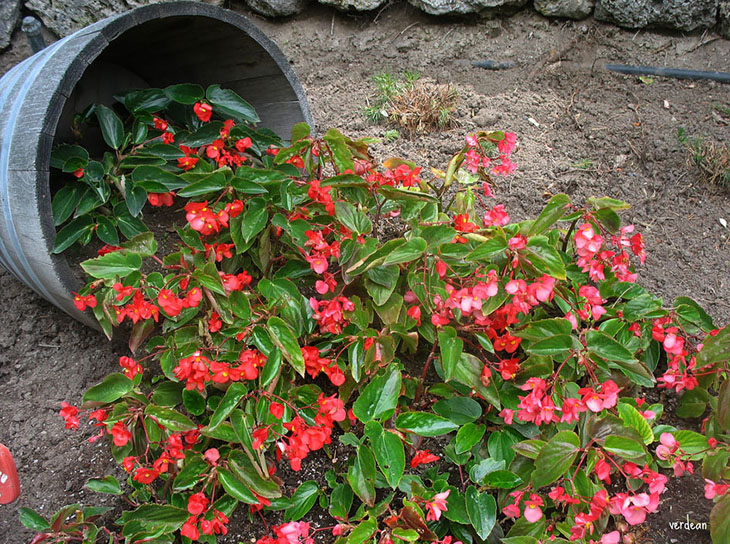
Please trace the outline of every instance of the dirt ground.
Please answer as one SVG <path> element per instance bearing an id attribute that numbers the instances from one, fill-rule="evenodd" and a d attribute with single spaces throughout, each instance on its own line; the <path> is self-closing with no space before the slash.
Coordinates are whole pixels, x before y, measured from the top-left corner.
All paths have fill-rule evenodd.
<path id="1" fill-rule="evenodd" d="M 386 69 L 395 74 L 412 69 L 434 80 L 455 85 L 460 95 L 456 118 L 460 126 L 448 132 L 374 146 L 379 157 L 404 156 L 426 167 L 444 167 L 444 160 L 462 144 L 465 133 L 479 128 L 511 130 L 519 135 L 518 171 L 499 186 L 496 193 L 514 219 L 523 219 L 537 212 L 551 194 L 565 192 L 580 204 L 589 196 L 613 196 L 633 205 L 623 217 L 645 233 L 648 257 L 639 281 L 671 302 L 676 296 L 690 295 L 704 305 L 720 326 L 730 319 L 730 229 L 730 193 L 700 181 L 677 139 L 678 129 L 730 144 L 730 87 L 718 83 L 657 78 L 649 80 L 606 72 L 605 62 L 730 71 L 730 42 L 714 39 L 712 34 L 686 36 L 648 31 L 626 31 L 591 20 L 576 22 L 547 20 L 528 10 L 510 19 L 473 22 L 436 20 L 404 4 L 389 5 L 378 13 L 350 17 L 318 6 L 298 17 L 275 22 L 251 15 L 255 22 L 282 48 L 305 87 L 319 130 L 336 127 L 353 136 L 383 136 L 386 128 L 367 124 L 361 110 L 373 97 L 372 73 Z M 125 348 L 108 344 L 100 335 L 71 320 L 4 271 L 0 271 L 0 314 L 6 324 L 0 329 L 0 441 L 10 448 L 17 461 L 23 491 L 20 501 L 0 508 L 0 544 L 28 543 L 31 535 L 17 521 L 20 506 L 34 507 L 47 515 L 68 503 L 105 504 L 104 497 L 83 490 L 85 480 L 115 471 L 105 444 L 85 442 L 94 432 L 87 426 L 76 432 L 65 431 L 57 414 L 61 401 L 78 402 L 84 390 L 112 370 Z M 663 497 L 662 506 L 638 531 L 639 543 L 710 543 L 708 531 L 670 530 L 670 521 L 708 522 L 710 503 L 703 498 L 701 477 L 674 480 Z M 246 542 L 262 534 L 263 525 L 240 514 L 232 522 L 229 542 Z M 0 55 L 0 74 L 30 53 L 22 35 L 17 34 L 10 50 Z M 493 71 L 472 67 L 470 60 L 514 61 L 512 70 Z M 316 461 L 291 481 L 322 478 L 324 460 Z M 330 524 L 315 512 L 313 524 Z"/>

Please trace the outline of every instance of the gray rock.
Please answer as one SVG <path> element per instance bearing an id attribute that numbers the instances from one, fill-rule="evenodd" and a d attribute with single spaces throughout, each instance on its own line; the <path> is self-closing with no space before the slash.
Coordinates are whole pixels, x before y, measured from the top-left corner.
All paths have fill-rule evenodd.
<path id="1" fill-rule="evenodd" d="M 686 31 L 692 31 L 714 26 L 717 20 L 718 0 L 597 0 L 595 8 L 595 18 L 601 21 L 613 23 L 626 28 L 660 27 L 671 28 Z"/>
<path id="2" fill-rule="evenodd" d="M 525 5 L 528 0 L 407 0 L 413 5 L 425 12 L 432 15 L 462 15 L 477 14 L 486 16 L 499 13 L 514 13 Z"/>
<path id="3" fill-rule="evenodd" d="M 60 37 L 65 36 L 104 18 L 144 5 L 156 3 L 166 0 L 25 0 L 25 7 L 35 13 L 47 28 Z M 224 0 L 202 0 L 209 3 L 221 6 Z"/>
<path id="4" fill-rule="evenodd" d="M 10 43 L 10 39 L 19 19 L 20 14 L 21 0 L 0 0 L 0 50 L 5 49 Z"/>
<path id="5" fill-rule="evenodd" d="M 247 6 L 252 10 L 262 15 L 269 17 L 274 17 L 289 16 L 301 13 L 309 3 L 309 0 L 246 0 Z"/>
<path id="6" fill-rule="evenodd" d="M 534 7 L 538 12 L 547 17 L 554 17 L 569 18 L 578 20 L 583 19 L 589 16 L 594 9 L 595 0 L 534 0 Z"/>
<path id="7" fill-rule="evenodd" d="M 730 39 L 730 0 L 720 0 L 718 15 L 718 31 L 721 36 L 726 39 Z"/>
<path id="8" fill-rule="evenodd" d="M 357 12 L 370 11 L 379 8 L 385 4 L 387 0 L 319 0 L 320 4 L 331 6 L 340 11 L 348 12 L 357 11 Z"/>

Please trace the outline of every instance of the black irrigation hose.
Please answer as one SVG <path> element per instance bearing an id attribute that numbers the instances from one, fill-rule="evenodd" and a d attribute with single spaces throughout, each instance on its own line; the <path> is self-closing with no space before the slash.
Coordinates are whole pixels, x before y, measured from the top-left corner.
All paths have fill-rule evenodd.
<path id="1" fill-rule="evenodd" d="M 492 60 L 486 60 L 482 61 L 472 61 L 471 64 L 476 67 L 494 71 L 499 70 L 504 70 L 513 68 L 517 65 L 512 61 L 500 62 Z"/>
<path id="2" fill-rule="evenodd" d="M 611 71 L 625 74 L 636 75 L 649 75 L 682 79 L 690 79 L 694 80 L 707 79 L 717 81 L 723 83 L 730 83 L 730 73 L 726 72 L 703 71 L 645 66 L 636 66 L 616 64 L 606 64 L 605 68 Z"/>

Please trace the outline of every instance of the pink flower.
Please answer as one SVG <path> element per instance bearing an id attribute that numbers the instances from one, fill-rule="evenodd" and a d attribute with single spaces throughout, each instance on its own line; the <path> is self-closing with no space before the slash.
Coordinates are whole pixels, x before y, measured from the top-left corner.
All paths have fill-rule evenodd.
<path id="1" fill-rule="evenodd" d="M 705 496 L 709 501 L 717 496 L 721 496 L 725 494 L 730 488 L 730 484 L 716 483 L 709 479 L 705 479 Z"/>
<path id="2" fill-rule="evenodd" d="M 660 435 L 660 444 L 657 448 L 656 453 L 658 458 L 664 460 L 668 459 L 678 448 L 679 444 L 671 433 L 665 432 Z"/>
<path id="3" fill-rule="evenodd" d="M 525 501 L 526 509 L 525 507 L 524 515 L 526 520 L 532 523 L 536 522 L 543 517 L 543 513 L 540 507 L 544 505 L 544 501 L 539 495 L 535 494 L 531 494 L 530 499 Z"/>
<path id="4" fill-rule="evenodd" d="M 446 501 L 451 491 L 447 489 L 446 491 L 436 494 L 431 500 L 426 502 L 425 504 L 427 511 L 426 521 L 437 521 L 441 518 L 441 513 L 448 510 Z"/>
<path id="5" fill-rule="evenodd" d="M 620 539 L 620 535 L 619 531 L 614 531 L 604 534 L 601 538 L 601 544 L 618 544 Z"/>
<path id="6" fill-rule="evenodd" d="M 508 425 L 513 423 L 514 413 L 514 411 L 510 409 L 504 408 L 499 414 L 499 416 L 503 418 Z"/>

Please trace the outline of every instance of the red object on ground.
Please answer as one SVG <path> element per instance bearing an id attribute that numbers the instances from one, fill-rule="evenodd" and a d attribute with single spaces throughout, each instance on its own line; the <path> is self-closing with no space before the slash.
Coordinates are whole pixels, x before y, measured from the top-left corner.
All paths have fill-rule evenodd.
<path id="1" fill-rule="evenodd" d="M 16 468 L 14 461 L 9 451 L 4 445 L 0 444 L 0 504 L 9 504 L 16 500 L 20 494 L 20 486 Z"/>

